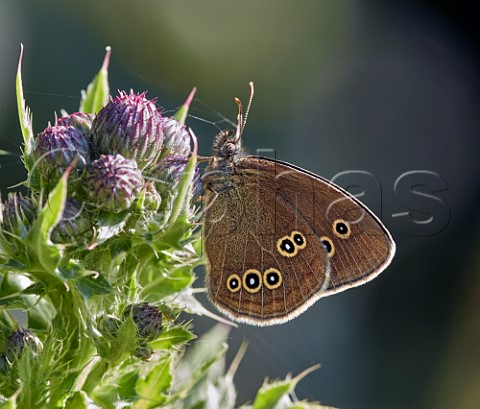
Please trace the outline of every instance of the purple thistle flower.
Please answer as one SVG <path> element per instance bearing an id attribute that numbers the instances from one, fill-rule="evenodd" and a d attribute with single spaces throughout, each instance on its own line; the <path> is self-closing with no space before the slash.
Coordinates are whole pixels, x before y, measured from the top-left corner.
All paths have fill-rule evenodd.
<path id="1" fill-rule="evenodd" d="M 93 114 L 86 113 L 80 112 L 74 112 L 72 114 L 58 118 L 55 126 L 60 126 L 73 127 L 81 131 L 86 135 L 89 135 L 92 125 L 92 123 L 95 117 Z"/>
<path id="2" fill-rule="evenodd" d="M 38 162 L 38 166 L 42 174 L 48 178 L 53 178 L 55 182 L 65 171 L 70 164 L 76 159 L 75 168 L 78 171 L 83 170 L 86 165 L 90 163 L 90 148 L 88 140 L 85 133 L 74 127 L 59 125 L 53 127 L 49 125 L 43 132 L 39 133 L 36 139 L 36 145 L 33 153 Z"/>
<path id="3" fill-rule="evenodd" d="M 162 129 L 163 119 L 155 104 L 155 100 L 147 100 L 144 93 L 136 94 L 132 91 L 128 94 L 121 90 L 119 95 L 111 100 L 97 115 L 93 122 L 92 127 L 93 142 L 98 148 L 100 154 L 113 154 L 118 153 L 129 159 L 136 159 L 138 166 L 142 169 L 155 162 L 161 151 L 164 138 Z"/>
<path id="4" fill-rule="evenodd" d="M 10 334 L 6 339 L 5 346 L 5 354 L 9 362 L 13 363 L 15 359 L 18 359 L 24 351 L 25 345 L 27 345 L 31 348 L 33 352 L 38 352 L 42 347 L 40 340 L 31 332 L 27 329 L 18 329 Z"/>
<path id="5" fill-rule="evenodd" d="M 130 314 L 137 328 L 137 336 L 139 339 L 140 343 L 147 343 L 153 341 L 161 334 L 162 328 L 162 314 L 157 307 L 150 305 L 146 302 L 141 302 L 143 303 L 129 305 L 125 310 L 123 314 L 125 318 Z"/>
<path id="6" fill-rule="evenodd" d="M 164 118 L 163 122 L 164 144 L 161 156 L 163 158 L 170 156 L 187 157 L 191 154 L 190 136 L 185 126 L 173 118 Z"/>
<path id="7" fill-rule="evenodd" d="M 119 212 L 127 209 L 133 204 L 145 183 L 141 172 L 135 160 L 126 158 L 119 154 L 115 155 L 101 155 L 101 157 L 93 162 L 87 172 L 86 181 L 86 187 L 89 197 L 99 208 L 114 212 Z"/>
<path id="8" fill-rule="evenodd" d="M 161 160 L 153 174 L 157 187 L 160 192 L 171 191 L 174 189 L 186 167 L 189 160 L 189 157 L 178 157 L 172 155 Z M 193 186 L 193 195 L 197 196 L 201 194 L 201 185 L 200 172 L 199 167 L 195 168 L 192 184 Z"/>
<path id="9" fill-rule="evenodd" d="M 163 119 L 164 146 L 159 161 L 151 172 L 151 175 L 157 183 L 157 187 L 160 192 L 172 191 L 178 182 L 180 177 L 184 171 L 190 158 L 191 150 L 191 138 L 184 124 L 172 117 Z M 196 167 L 194 178 L 194 192 L 198 190 L 199 171 Z"/>
<path id="10" fill-rule="evenodd" d="M 186 166 L 188 162 L 188 158 L 182 157 L 177 157 L 172 155 L 162 159 L 155 170 L 155 179 L 159 185 L 163 185 L 168 187 L 168 190 L 172 190 L 174 186 L 178 181 Z"/>

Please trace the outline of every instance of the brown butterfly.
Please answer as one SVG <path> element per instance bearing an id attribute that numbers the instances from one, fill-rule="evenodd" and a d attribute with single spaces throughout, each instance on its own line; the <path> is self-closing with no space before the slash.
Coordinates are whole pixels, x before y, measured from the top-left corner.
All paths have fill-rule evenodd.
<path id="1" fill-rule="evenodd" d="M 236 99 L 239 109 L 237 131 L 222 131 L 216 137 L 213 147 L 213 157 L 202 178 L 205 206 L 203 238 L 206 255 L 208 259 L 206 282 L 209 298 L 218 309 L 234 321 L 255 325 L 264 326 L 283 323 L 299 315 L 320 298 L 363 284 L 377 276 L 390 264 L 395 252 L 395 244 L 390 234 L 377 217 L 363 204 L 343 189 L 321 177 L 290 164 L 271 159 L 246 155 L 241 146 L 241 138 L 245 124 L 240 101 Z M 253 95 L 253 84 L 250 83 L 251 94 L 245 118 L 247 118 Z"/>

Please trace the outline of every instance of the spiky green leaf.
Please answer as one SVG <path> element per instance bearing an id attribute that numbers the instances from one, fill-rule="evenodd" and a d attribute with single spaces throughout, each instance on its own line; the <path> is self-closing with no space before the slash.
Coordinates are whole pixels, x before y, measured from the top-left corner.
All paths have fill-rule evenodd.
<path id="1" fill-rule="evenodd" d="M 178 345 L 184 344 L 191 340 L 195 338 L 195 335 L 183 327 L 175 327 L 165 331 L 154 341 L 149 344 L 153 350 L 165 350 L 172 349 L 173 346 Z"/>
<path id="2" fill-rule="evenodd" d="M 281 400 L 292 390 L 293 390 L 294 386 L 292 381 L 284 380 L 286 381 L 277 382 L 273 384 L 265 384 L 258 392 L 253 405 L 253 409 L 275 409 Z"/>
<path id="3" fill-rule="evenodd" d="M 50 274 L 54 274 L 59 264 L 61 254 L 59 248 L 50 241 L 50 234 L 52 230 L 62 217 L 66 199 L 67 191 L 67 181 L 68 173 L 66 172 L 60 179 L 48 198 L 47 202 L 41 210 L 27 238 L 27 243 L 33 252 L 41 267 Z"/>
<path id="4" fill-rule="evenodd" d="M 29 108 L 26 104 L 23 93 L 23 87 L 21 71 L 23 52 L 23 44 L 21 44 L 21 49 L 16 77 L 16 91 L 17 105 L 20 124 L 24 142 L 23 152 L 26 166 L 28 170 L 31 170 L 33 163 L 33 159 L 31 156 L 33 148 L 33 140 L 34 136 L 32 123 L 33 119 L 32 114 Z"/>
<path id="5" fill-rule="evenodd" d="M 195 176 L 195 172 L 197 161 L 197 157 L 195 153 L 193 153 L 190 158 L 185 168 L 180 177 L 179 182 L 177 188 L 177 194 L 173 202 L 172 209 L 164 234 L 165 235 L 169 235 L 169 229 L 173 229 L 178 218 L 182 212 L 186 207 L 190 205 L 188 200 L 191 195 L 192 186 L 192 182 Z"/>
<path id="6" fill-rule="evenodd" d="M 190 266 L 169 267 L 167 262 L 162 261 L 152 262 L 144 266 L 138 277 L 139 282 L 144 288 L 145 297 L 146 301 L 153 302 L 163 299 L 168 296 L 181 291 L 187 287 L 192 283 L 193 278 Z"/>
<path id="7" fill-rule="evenodd" d="M 82 391 L 75 391 L 69 398 L 66 402 L 65 405 L 65 409 L 87 409 L 88 405 L 88 396 Z"/>
<path id="8" fill-rule="evenodd" d="M 111 47 L 106 47 L 106 53 L 102 67 L 98 73 L 87 87 L 87 90 L 82 92 L 82 97 L 79 110 L 81 112 L 94 114 L 98 113 L 103 106 L 108 102 L 109 94 L 108 71 L 108 67 L 111 51 Z"/>
<path id="9" fill-rule="evenodd" d="M 113 288 L 103 276 L 102 274 L 98 274 L 94 275 L 91 275 L 80 277 L 75 280 L 75 285 L 77 289 L 80 293 L 85 299 L 89 299 L 90 297 L 104 295 L 112 294 L 115 290 Z"/>
<path id="10" fill-rule="evenodd" d="M 190 106 L 196 92 L 196 87 L 194 87 L 187 98 L 185 102 L 175 114 L 174 117 L 176 120 L 182 124 L 184 124 L 186 120 Z"/>
<path id="11" fill-rule="evenodd" d="M 294 378 L 287 377 L 287 379 L 281 381 L 277 381 L 269 384 L 265 382 L 258 392 L 253 404 L 253 409 L 287 409 L 294 408 L 295 406 L 288 396 L 295 388 L 299 381 L 307 375 L 317 369 L 320 365 L 316 365 L 310 368 L 309 368 L 298 375 Z"/>
<path id="12" fill-rule="evenodd" d="M 170 387 L 172 380 L 172 376 L 170 371 L 171 359 L 169 355 L 156 364 L 155 365 L 144 378 L 140 377 L 137 382 L 136 389 L 138 394 L 141 398 L 132 407 L 136 409 L 147 409 L 157 407 L 166 401 L 165 393 Z"/>

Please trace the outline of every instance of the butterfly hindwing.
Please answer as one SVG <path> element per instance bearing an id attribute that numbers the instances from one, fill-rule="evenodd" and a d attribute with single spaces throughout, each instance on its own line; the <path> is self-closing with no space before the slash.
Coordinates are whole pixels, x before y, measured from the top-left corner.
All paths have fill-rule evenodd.
<path id="1" fill-rule="evenodd" d="M 235 188 L 206 197 L 208 209 L 205 220 L 204 232 L 205 248 L 209 262 L 207 284 L 210 299 L 223 312 L 235 320 L 258 325 L 268 325 L 285 321 L 297 315 L 313 303 L 317 295 L 326 289 L 329 282 L 329 261 L 325 250 L 312 229 L 303 219 L 292 217 L 290 207 L 278 193 L 268 188 L 272 174 L 265 172 L 256 173 L 254 168 L 231 178 Z"/>

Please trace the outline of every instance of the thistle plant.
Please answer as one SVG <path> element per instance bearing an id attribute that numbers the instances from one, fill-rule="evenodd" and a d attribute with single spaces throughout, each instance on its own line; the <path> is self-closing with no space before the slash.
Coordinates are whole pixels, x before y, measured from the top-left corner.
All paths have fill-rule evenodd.
<path id="1" fill-rule="evenodd" d="M 103 66 L 82 96 L 78 112 L 62 115 L 35 136 L 31 116 L 23 96 L 20 57 L 16 81 L 18 110 L 23 138 L 22 159 L 29 176 L 23 183 L 27 194 L 9 193 L 0 210 L 0 408 L 198 408 L 233 408 L 235 404 L 234 374 L 244 348 L 226 371 L 224 359 L 229 328 L 227 323 L 219 324 L 202 337 L 205 342 L 196 343 L 191 316 L 180 313 L 208 315 L 222 322 L 193 298 L 194 268 L 202 263 L 198 211 L 199 173 L 197 168 L 196 141 L 184 124 L 193 93 L 174 117 L 164 117 L 153 99 L 146 99 L 146 93 L 120 91 L 118 96 L 109 96 L 108 74 L 109 48 Z M 263 386 L 254 400 L 252 408 L 311 408 L 320 406 L 291 400 L 290 394 L 301 376 Z"/>

